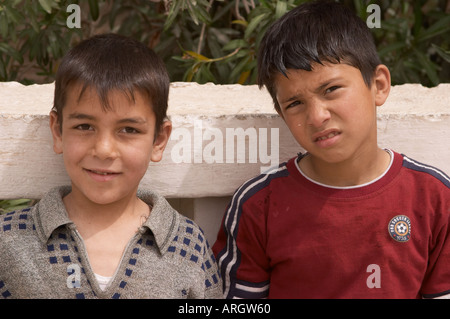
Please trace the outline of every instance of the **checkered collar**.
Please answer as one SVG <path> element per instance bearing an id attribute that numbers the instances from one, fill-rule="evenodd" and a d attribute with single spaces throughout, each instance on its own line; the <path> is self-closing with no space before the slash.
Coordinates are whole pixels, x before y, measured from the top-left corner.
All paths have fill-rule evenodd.
<path id="1" fill-rule="evenodd" d="M 150 215 L 138 231 L 142 234 L 149 230 L 155 238 L 156 243 L 162 255 L 166 252 L 170 243 L 176 235 L 180 221 L 179 215 L 170 205 L 165 198 L 154 192 L 143 190 L 138 190 L 138 197 L 151 207 L 151 211 Z M 72 191 L 70 186 L 55 187 L 45 195 L 33 209 L 36 227 L 39 237 L 43 243 L 46 243 L 53 232 L 58 228 L 65 225 L 69 227 L 74 227 L 75 225 L 69 218 L 63 202 L 63 197 Z"/>

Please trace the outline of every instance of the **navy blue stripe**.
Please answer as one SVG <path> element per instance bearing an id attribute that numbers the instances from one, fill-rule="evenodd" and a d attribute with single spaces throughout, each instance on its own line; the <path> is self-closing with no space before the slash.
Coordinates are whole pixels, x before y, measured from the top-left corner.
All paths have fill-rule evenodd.
<path id="1" fill-rule="evenodd" d="M 239 298 L 252 299 L 259 299 L 266 298 L 268 297 L 270 286 L 269 288 L 270 281 L 266 281 L 258 283 L 247 282 L 245 281 L 237 280 L 230 290 L 233 293 L 229 293 L 234 296 Z M 245 290 L 245 288 L 261 288 L 265 287 L 266 285 L 267 287 L 265 290 L 261 291 L 249 291 Z M 243 289 L 237 288 L 235 284 L 239 284 L 244 287 L 246 287 Z"/>
<path id="2" fill-rule="evenodd" d="M 449 295 L 450 294 L 450 290 L 448 290 L 440 293 L 430 294 L 425 294 L 421 296 L 424 298 L 434 298 L 441 297 L 447 295 Z"/>
<path id="3" fill-rule="evenodd" d="M 224 228 L 227 235 L 227 243 L 223 250 L 217 255 L 217 260 L 220 260 L 222 256 L 229 252 L 225 259 L 221 261 L 221 274 L 224 281 L 224 286 L 225 288 L 227 275 L 226 268 L 233 259 L 234 256 L 232 251 L 234 239 L 237 238 L 240 217 L 242 213 L 242 205 L 251 197 L 261 190 L 268 186 L 272 180 L 289 175 L 285 162 L 277 166 L 284 169 L 279 172 L 268 174 L 262 174 L 244 183 L 236 192 L 233 196 L 231 203 L 226 213 Z M 230 270 L 230 275 L 234 276 L 235 275 L 240 264 L 240 254 L 238 249 L 237 251 L 236 262 Z M 235 230 L 232 230 L 231 234 L 229 233 L 236 215 L 237 214 Z M 250 186 L 254 183 L 265 178 L 265 180 L 252 187 Z M 233 283 L 230 283 L 230 291 L 227 297 L 229 296 L 232 291 Z M 243 196 L 238 207 L 239 198 L 243 195 Z"/>
<path id="4" fill-rule="evenodd" d="M 426 173 L 431 175 L 440 181 L 446 186 L 450 188 L 450 180 L 449 176 L 439 169 L 429 165 L 421 163 L 406 156 L 402 154 L 403 158 L 403 166 L 410 169 L 421 172 Z"/>

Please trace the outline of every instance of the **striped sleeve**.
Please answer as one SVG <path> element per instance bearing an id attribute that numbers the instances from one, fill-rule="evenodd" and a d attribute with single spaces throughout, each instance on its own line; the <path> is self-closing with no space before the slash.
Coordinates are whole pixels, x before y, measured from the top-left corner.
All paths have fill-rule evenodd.
<path id="1" fill-rule="evenodd" d="M 426 164 L 421 163 L 406 156 L 402 154 L 404 160 L 403 165 L 404 167 L 417 171 L 430 174 L 439 180 L 446 186 L 450 189 L 450 178 L 442 171 L 437 168 L 434 167 Z"/>
<path id="2" fill-rule="evenodd" d="M 259 283 L 255 283 L 236 280 L 233 287 L 232 291 L 233 291 L 232 297 L 235 299 L 241 298 L 244 299 L 262 299 L 267 298 L 269 292 L 270 282 L 268 281 L 264 281 Z"/>
<path id="3" fill-rule="evenodd" d="M 428 258 L 428 267 L 421 290 L 422 298 L 450 298 L 450 270 L 449 266 L 450 262 L 450 211 L 448 207 L 450 206 L 450 178 L 442 171 L 432 166 L 422 163 L 403 155 L 403 166 L 415 172 L 425 173 L 425 175 L 434 177 L 420 180 L 421 188 L 421 192 L 429 191 L 429 198 L 423 203 L 433 203 L 434 213 L 436 220 L 433 225 L 434 231 L 430 240 L 432 244 Z M 417 211 L 424 208 L 416 207 Z M 431 201 L 431 194 L 433 198 Z"/>
<path id="4" fill-rule="evenodd" d="M 224 294 L 227 298 L 248 298 L 255 299 L 268 297 L 270 284 L 269 280 L 270 276 L 267 258 L 265 252 L 265 218 L 256 217 L 264 211 L 264 207 L 259 206 L 263 201 L 251 200 L 268 186 L 273 179 L 288 175 L 286 164 L 282 164 L 265 174 L 260 175 L 244 183 L 235 193 L 227 209 L 215 244 L 213 249 L 217 259 L 223 282 Z"/>

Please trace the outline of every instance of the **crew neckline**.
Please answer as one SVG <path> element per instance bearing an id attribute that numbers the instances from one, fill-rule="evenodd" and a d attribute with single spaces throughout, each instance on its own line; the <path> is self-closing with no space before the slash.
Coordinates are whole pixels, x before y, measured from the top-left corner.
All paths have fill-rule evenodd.
<path id="1" fill-rule="evenodd" d="M 394 153 L 392 150 L 388 149 L 384 149 L 390 156 L 390 162 L 388 166 L 384 172 L 381 175 L 374 179 L 366 183 L 352 186 L 335 186 L 322 183 L 319 182 L 307 176 L 301 169 L 299 165 L 299 161 L 295 159 L 295 165 L 298 171 L 304 178 L 313 183 L 319 186 L 332 189 L 341 190 L 346 190 L 357 189 L 369 186 L 375 183 L 380 180 L 388 173 L 392 166 L 394 159 Z M 308 154 L 304 154 L 303 157 L 307 155 Z"/>

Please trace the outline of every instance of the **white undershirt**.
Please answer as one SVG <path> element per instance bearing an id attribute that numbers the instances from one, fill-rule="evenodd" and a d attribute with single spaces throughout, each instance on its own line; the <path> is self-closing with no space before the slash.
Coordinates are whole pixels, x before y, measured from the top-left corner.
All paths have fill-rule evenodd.
<path id="1" fill-rule="evenodd" d="M 94 273 L 96 279 L 102 291 L 104 291 L 110 282 L 112 278 L 113 277 L 105 277 Z"/>

